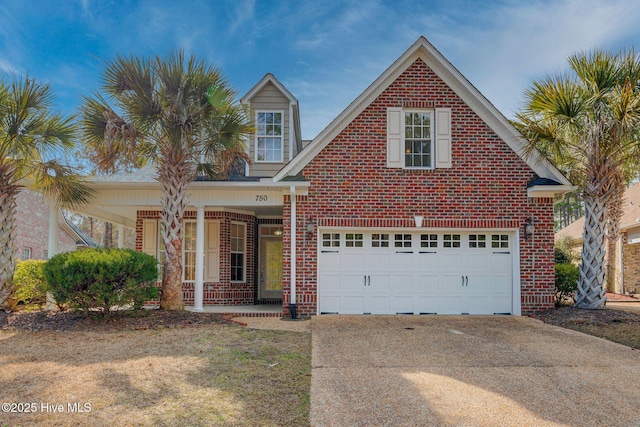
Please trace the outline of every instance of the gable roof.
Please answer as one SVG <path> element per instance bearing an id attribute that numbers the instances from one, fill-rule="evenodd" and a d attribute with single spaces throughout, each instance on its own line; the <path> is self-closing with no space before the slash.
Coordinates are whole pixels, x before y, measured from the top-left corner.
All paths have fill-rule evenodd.
<path id="1" fill-rule="evenodd" d="M 623 231 L 634 228 L 640 227 L 640 182 L 633 185 L 626 190 L 623 196 L 623 212 L 620 223 L 620 230 Z M 559 231 L 555 234 L 556 240 L 566 236 L 572 239 L 575 243 L 579 243 L 583 240 L 582 236 L 585 218 L 583 216 Z"/>
<path id="2" fill-rule="evenodd" d="M 276 88 L 282 92 L 291 104 L 298 105 L 298 101 L 274 75 L 268 72 L 262 79 L 241 98 L 240 102 L 245 104 L 251 101 L 254 96 L 258 93 L 269 83 L 273 84 Z"/>
<path id="3" fill-rule="evenodd" d="M 339 115 L 301 152 L 274 177 L 274 182 L 290 175 L 296 175 L 366 108 L 410 66 L 419 58 L 424 62 L 504 141 L 512 148 L 539 177 L 555 181 L 558 185 L 546 185 L 539 189 L 547 195 L 552 188 L 552 194 L 570 191 L 574 188 L 560 171 L 536 151 L 529 156 L 524 155 L 524 138 L 498 110 L 436 49 L 422 36 Z M 533 197 L 538 189 L 534 186 L 528 189 L 529 195 Z"/>

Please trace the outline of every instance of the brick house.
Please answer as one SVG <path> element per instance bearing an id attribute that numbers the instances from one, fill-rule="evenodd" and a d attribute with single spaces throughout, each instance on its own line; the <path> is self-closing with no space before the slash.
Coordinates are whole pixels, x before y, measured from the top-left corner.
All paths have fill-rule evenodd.
<path id="1" fill-rule="evenodd" d="M 535 154 L 525 159 L 522 154 L 522 139 L 515 128 L 422 36 L 310 143 L 301 142 L 298 101 L 275 77 L 269 73 L 240 100 L 250 107 L 258 131 L 246 143 L 252 161 L 239 175 L 224 181 L 199 181 L 192 183 L 186 215 L 183 258 L 185 302 L 200 311 L 204 305 L 234 305 L 281 302 L 283 315 L 307 316 L 325 313 L 420 314 L 525 314 L 553 307 L 553 201 L 573 187 L 556 168 Z M 150 167 L 133 174 L 99 178 L 92 182 L 98 196 L 85 213 L 137 229 L 137 249 L 163 258 L 159 236 L 160 188 Z"/>
<path id="2" fill-rule="evenodd" d="M 17 259 L 49 259 L 49 222 L 50 210 L 41 194 L 24 188 L 17 196 L 16 205 L 16 227 L 14 231 L 14 241 Z M 65 219 L 64 215 L 59 214 L 57 228 L 58 239 L 56 244 L 58 252 L 66 252 L 74 250 L 80 247 L 94 247 L 98 244 L 75 225 Z"/>
<path id="3" fill-rule="evenodd" d="M 620 224 L 620 231 L 616 248 L 616 265 L 615 269 L 616 277 L 615 284 L 616 288 L 611 290 L 616 293 L 640 294 L 640 182 L 628 187 L 623 197 L 623 213 Z M 579 256 L 583 240 L 584 216 L 556 233 L 555 240 L 570 238 Z"/>

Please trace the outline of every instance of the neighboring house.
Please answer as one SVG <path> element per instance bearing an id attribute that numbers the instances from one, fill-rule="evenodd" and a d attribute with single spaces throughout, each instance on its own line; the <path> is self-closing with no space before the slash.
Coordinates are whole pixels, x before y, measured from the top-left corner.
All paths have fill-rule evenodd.
<path id="1" fill-rule="evenodd" d="M 41 194 L 24 188 L 17 196 L 16 209 L 16 227 L 14 233 L 14 242 L 16 250 L 16 259 L 48 259 L 49 223 L 49 208 Z M 76 226 L 65 219 L 64 214 L 59 214 L 57 253 L 66 252 L 85 247 L 96 247 L 97 243 Z"/>
<path id="2" fill-rule="evenodd" d="M 422 36 L 309 144 L 300 140 L 298 100 L 272 75 L 268 73 L 241 101 L 250 106 L 258 132 L 247 142 L 252 164 L 245 166 L 245 175 L 222 181 L 198 181 L 191 184 L 185 219 L 183 254 L 185 302 L 200 310 L 203 305 L 230 305 L 281 302 L 285 317 L 295 308 L 299 317 L 324 313 L 421 314 L 525 314 L 554 307 L 553 232 L 553 200 L 574 188 L 558 170 L 535 153 L 529 158 L 522 157 L 523 136 Z M 137 229 L 137 249 L 162 258 L 163 250 L 159 236 L 160 188 L 150 167 L 134 174 L 95 178 L 92 185 L 97 192 L 96 200 L 82 211 L 93 216 Z M 203 259 L 203 282 L 196 281 L 195 259 Z M 198 223 L 205 232 L 197 236 Z"/>
<path id="3" fill-rule="evenodd" d="M 627 189 L 623 197 L 623 213 L 620 223 L 620 232 L 616 248 L 616 276 L 614 293 L 621 293 L 640 294 L 640 182 Z M 578 254 L 580 253 L 583 240 L 584 216 L 556 233 L 555 239 L 558 240 L 569 237 Z"/>

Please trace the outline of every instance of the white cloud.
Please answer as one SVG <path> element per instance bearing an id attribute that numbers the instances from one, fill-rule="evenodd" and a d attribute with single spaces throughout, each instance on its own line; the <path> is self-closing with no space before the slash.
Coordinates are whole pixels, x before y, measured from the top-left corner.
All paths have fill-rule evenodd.
<path id="1" fill-rule="evenodd" d="M 567 68 L 567 57 L 572 53 L 597 47 L 609 47 L 638 32 L 636 28 L 640 16 L 638 8 L 622 1 L 573 0 L 562 2 L 511 2 L 502 7 L 490 9 L 476 17 L 473 25 L 462 25 L 455 31 L 449 31 L 438 37 L 438 44 L 442 43 L 445 47 L 443 52 L 466 77 L 509 118 L 520 106 L 523 91 L 535 80 L 546 74 L 554 74 Z"/>

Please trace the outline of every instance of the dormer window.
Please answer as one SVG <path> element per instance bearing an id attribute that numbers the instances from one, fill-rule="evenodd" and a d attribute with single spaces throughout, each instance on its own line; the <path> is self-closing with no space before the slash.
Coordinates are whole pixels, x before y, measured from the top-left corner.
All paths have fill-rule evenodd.
<path id="1" fill-rule="evenodd" d="M 283 162 L 283 112 L 269 111 L 258 111 L 256 119 L 256 162 Z"/>

